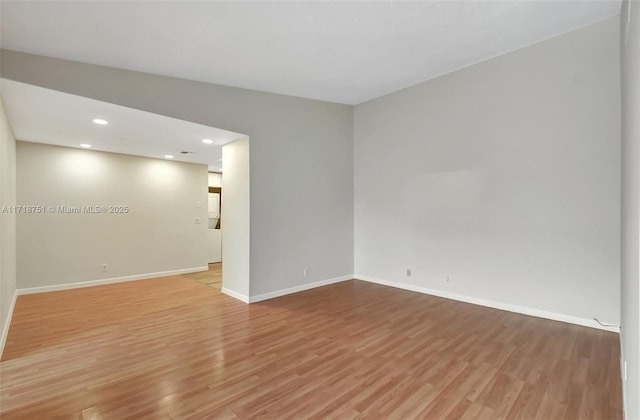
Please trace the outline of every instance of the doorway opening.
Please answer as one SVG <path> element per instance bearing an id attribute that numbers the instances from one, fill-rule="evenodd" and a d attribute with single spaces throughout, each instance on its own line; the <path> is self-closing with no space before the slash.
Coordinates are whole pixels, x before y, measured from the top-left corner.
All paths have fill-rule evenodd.
<path id="1" fill-rule="evenodd" d="M 208 179 L 207 220 L 206 245 L 208 270 L 189 274 L 188 277 L 193 280 L 218 290 L 222 290 L 222 220 L 221 216 L 222 212 L 222 173 L 214 172 L 208 172 Z"/>

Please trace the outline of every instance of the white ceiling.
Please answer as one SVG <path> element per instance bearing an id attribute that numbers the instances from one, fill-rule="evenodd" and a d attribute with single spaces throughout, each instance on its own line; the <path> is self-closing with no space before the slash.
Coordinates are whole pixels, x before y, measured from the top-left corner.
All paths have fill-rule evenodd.
<path id="1" fill-rule="evenodd" d="M 1 5 L 1 44 L 3 48 L 67 59 L 226 85 L 349 104 L 356 104 L 618 14 L 621 0 L 527 1 L 414 1 L 410 2 L 330 1 L 249 2 L 239 1 L 3 1 Z"/>
<path id="2" fill-rule="evenodd" d="M 134 109 L 60 92 L 4 79 L 0 79 L 0 91 L 7 110 L 7 115 L 17 139 L 25 141 L 58 145 L 79 148 L 82 143 L 90 144 L 93 150 L 97 150 L 163 159 L 166 154 L 174 155 L 174 160 L 197 163 L 207 164 L 210 171 L 219 171 L 222 166 L 221 157 L 221 145 L 240 138 L 244 135 Z M 97 125 L 91 121 L 96 118 L 106 119 L 109 123 L 103 126 Z M 201 141 L 206 138 L 214 141 L 208 145 Z M 181 151 L 194 152 L 186 155 Z"/>
<path id="3" fill-rule="evenodd" d="M 349 104 L 356 104 L 618 14 L 621 0 L 527 1 L 319 1 L 260 1 L 22 1 L 0 0 L 0 47 L 66 59 L 226 85 Z M 244 135 L 77 96 L 1 79 L 1 91 L 12 127 L 20 140 L 76 147 L 87 142 L 97 150 L 160 158 L 169 153 L 177 160 L 207 164 L 212 172 L 220 169 L 221 145 Z M 108 119 L 109 125 L 102 127 L 90 122 L 97 117 Z M 202 138 L 212 138 L 216 144 L 204 145 Z M 195 154 L 181 155 L 180 151 L 191 151 Z"/>

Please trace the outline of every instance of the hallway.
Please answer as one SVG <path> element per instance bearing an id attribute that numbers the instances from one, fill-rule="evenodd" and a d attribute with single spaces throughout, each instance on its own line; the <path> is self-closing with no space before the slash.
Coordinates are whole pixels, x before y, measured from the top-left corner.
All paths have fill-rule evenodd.
<path id="1" fill-rule="evenodd" d="M 222 263 L 211 263 L 207 265 L 209 266 L 209 270 L 205 271 L 185 274 L 183 276 L 195 281 L 201 283 L 218 290 L 221 290 L 222 284 Z"/>

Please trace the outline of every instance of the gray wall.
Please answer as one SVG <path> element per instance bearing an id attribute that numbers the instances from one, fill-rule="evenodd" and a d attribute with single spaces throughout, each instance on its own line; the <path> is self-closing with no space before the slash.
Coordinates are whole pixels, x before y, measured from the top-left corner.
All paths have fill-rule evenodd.
<path id="1" fill-rule="evenodd" d="M 355 270 L 356 276 L 525 308 L 593 322 L 592 317 L 617 325 L 619 321 L 620 102 L 619 79 L 619 21 L 616 17 L 356 106 L 355 113 Z M 405 275 L 406 267 L 413 270 L 411 278 Z"/>
<path id="2" fill-rule="evenodd" d="M 135 276 L 149 276 L 207 269 L 206 239 L 207 227 L 207 166 L 203 165 L 139 157 L 17 141 L 17 197 L 19 203 L 27 205 L 42 205 L 46 207 L 41 214 L 19 214 L 17 225 L 17 288 L 47 287 L 70 283 Z M 110 206 L 128 206 L 122 213 L 62 213 L 57 207 Z M 107 264 L 107 272 L 102 271 L 102 264 Z M 196 225 L 196 217 L 200 217 L 201 223 Z"/>
<path id="3" fill-rule="evenodd" d="M 1 75 L 6 78 L 207 125 L 244 133 L 250 136 L 251 241 L 250 294 L 255 295 L 350 274 L 353 270 L 353 188 L 352 107 L 348 106 L 178 79 L 73 62 L 2 50 Z M 310 268 L 310 277 L 303 277 L 304 267 Z"/>
<path id="4" fill-rule="evenodd" d="M 628 379 L 623 385 L 627 419 L 640 419 L 640 290 L 639 286 L 640 258 L 639 236 L 640 232 L 640 70 L 640 3 L 625 1 L 622 6 L 621 22 L 622 82 L 622 191 L 621 258 L 622 277 L 621 286 L 621 324 L 622 352 L 627 364 Z"/>
<path id="5" fill-rule="evenodd" d="M 8 330 L 11 304 L 16 290 L 16 215 L 11 212 L 0 212 L 0 329 L 0 356 L 2 352 Z M 0 210 L 8 206 L 16 206 L 16 144 L 12 130 L 6 117 L 4 106 L 0 97 Z"/>

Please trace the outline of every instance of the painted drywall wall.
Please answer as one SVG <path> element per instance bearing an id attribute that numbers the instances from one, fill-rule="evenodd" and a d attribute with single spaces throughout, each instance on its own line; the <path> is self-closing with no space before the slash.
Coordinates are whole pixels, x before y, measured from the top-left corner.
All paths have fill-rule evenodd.
<path id="1" fill-rule="evenodd" d="M 593 317 L 617 325 L 619 321 L 619 269 L 620 149 L 619 34 L 619 23 L 616 17 L 362 104 L 355 107 L 355 271 L 358 278 L 385 281 L 488 301 L 591 321 Z"/>
<path id="2" fill-rule="evenodd" d="M 208 186 L 211 187 L 221 187 L 222 185 L 222 175 L 219 173 L 210 173 L 212 172 L 208 173 Z"/>
<path id="3" fill-rule="evenodd" d="M 248 134 L 251 140 L 250 166 L 251 184 L 251 275 L 250 294 L 261 294 L 351 274 L 353 270 L 353 108 L 349 106 L 234 88 L 80 63 L 3 50 L 0 63 L 2 77 L 190 121 Z M 311 269 L 308 277 L 303 276 L 304 267 Z"/>
<path id="4" fill-rule="evenodd" d="M 622 6 L 621 21 L 621 63 L 622 85 L 622 203 L 621 236 L 621 331 L 622 355 L 627 364 L 627 380 L 623 382 L 625 409 L 625 419 L 640 419 L 640 289 L 639 285 L 640 271 L 640 133 L 640 42 L 640 3 L 625 1 Z"/>
<path id="5" fill-rule="evenodd" d="M 45 206 L 43 214 L 19 214 L 17 224 L 17 288 L 31 288 L 157 273 L 206 269 L 207 261 L 205 246 L 206 238 L 207 166 L 201 165 L 23 142 L 17 141 L 17 195 L 19 204 Z M 88 211 L 95 211 L 95 206 L 107 207 L 107 213 L 88 213 L 83 206 L 90 206 Z M 79 213 L 65 211 L 61 205 L 71 210 L 80 207 Z M 107 271 L 103 271 L 102 264 L 108 264 Z M 200 218 L 200 223 L 196 224 L 196 217 Z"/>
<path id="6" fill-rule="evenodd" d="M 7 119 L 4 106 L 0 97 L 0 329 L 0 356 L 4 347 L 12 312 L 16 287 L 16 215 L 12 208 L 16 203 L 16 142 L 10 125 Z"/>
<path id="7" fill-rule="evenodd" d="M 223 276 L 222 291 L 235 297 L 248 301 L 250 295 L 249 291 L 251 242 L 250 232 L 252 220 L 250 213 L 251 187 L 250 182 L 250 141 L 247 137 L 223 146 L 223 159 L 225 163 L 225 169 L 222 192 L 222 199 L 224 204 L 222 208 L 222 222 L 221 226 L 222 236 Z"/>

